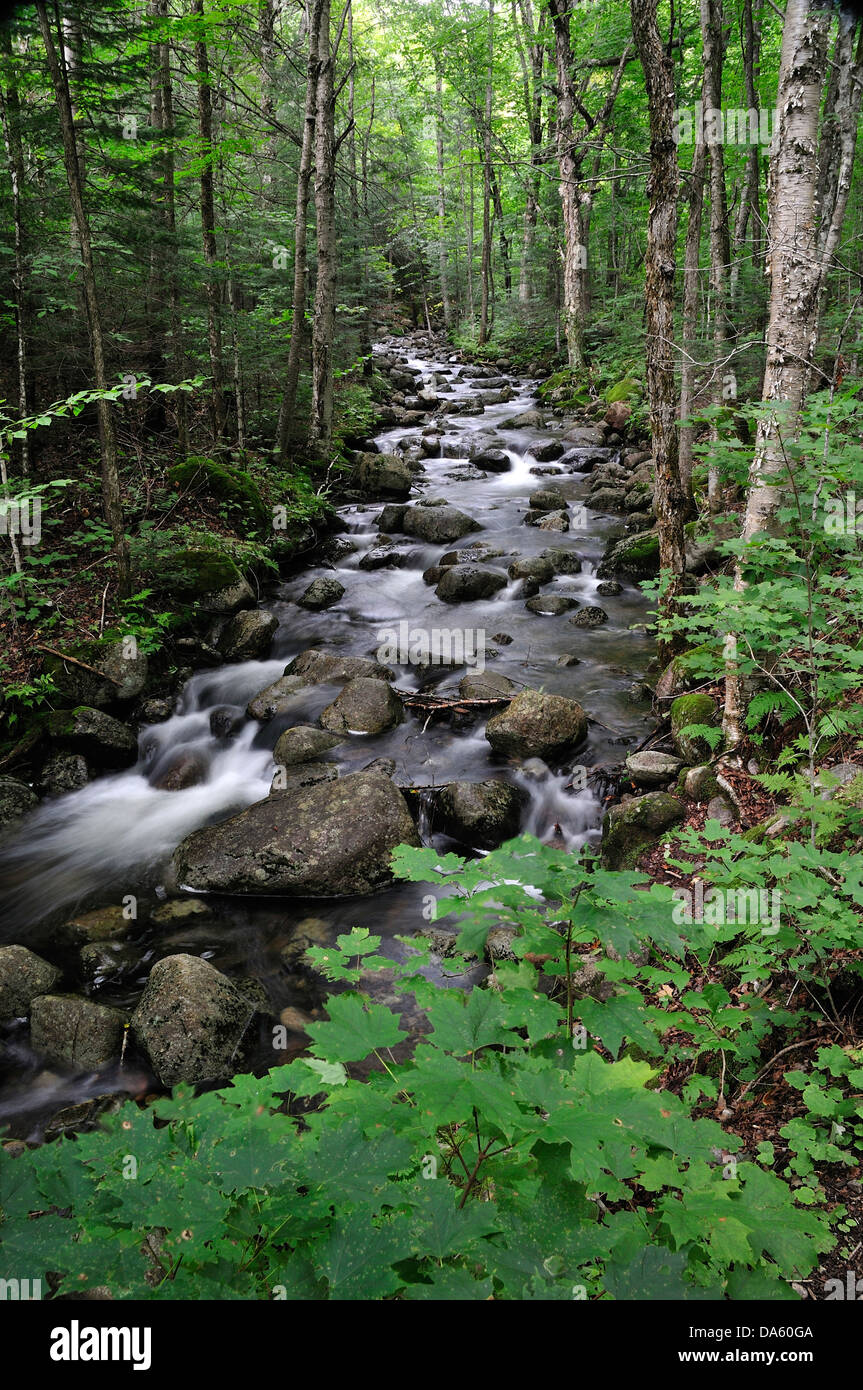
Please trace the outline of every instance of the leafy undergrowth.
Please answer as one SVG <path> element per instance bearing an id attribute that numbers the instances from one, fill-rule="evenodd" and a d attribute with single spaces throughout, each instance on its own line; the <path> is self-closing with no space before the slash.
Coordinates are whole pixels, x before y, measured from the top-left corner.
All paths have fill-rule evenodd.
<path id="1" fill-rule="evenodd" d="M 399 876 L 435 885 L 436 916 L 456 915 L 460 929 L 454 976 L 482 951 L 490 929 L 510 928 L 511 949 L 482 988 L 441 987 L 418 972 L 429 957 L 414 947 L 402 966 L 376 954 L 380 940 L 359 929 L 308 955 L 340 991 L 328 1000 L 328 1020 L 311 1025 L 309 1053 L 259 1079 L 247 1075 L 203 1096 L 184 1089 L 148 1108 L 128 1104 L 94 1132 L 0 1160 L 6 1219 L 0 1229 L 9 1273 L 47 1278 L 56 1294 L 106 1285 L 115 1297 L 275 1299 L 794 1299 L 854 1220 L 825 1193 L 821 1172 L 859 1169 L 863 1051 L 839 1030 L 817 1045 L 816 991 L 829 988 L 831 950 L 858 928 L 862 891 L 858 870 L 802 845 L 786 867 L 761 846 L 725 840 L 716 822 L 707 825 L 712 880 L 731 890 L 741 874 L 782 875 L 784 922 L 768 933 L 760 922 L 684 921 L 671 888 L 636 873 L 611 873 L 524 836 L 474 863 L 428 849 L 396 851 Z M 780 1039 L 807 1042 L 788 1056 L 786 1084 L 802 1102 L 782 1127 L 783 1149 L 736 1125 L 725 1094 L 757 1092 Z M 395 989 L 414 998 L 429 1024 L 407 1061 L 395 1061 L 391 1050 L 406 1039 L 397 1015 L 356 988 L 377 971 L 391 971 Z M 790 972 L 808 985 L 807 1005 L 783 1006 L 775 985 Z M 375 1063 L 365 1081 L 352 1074 L 368 1058 Z"/>

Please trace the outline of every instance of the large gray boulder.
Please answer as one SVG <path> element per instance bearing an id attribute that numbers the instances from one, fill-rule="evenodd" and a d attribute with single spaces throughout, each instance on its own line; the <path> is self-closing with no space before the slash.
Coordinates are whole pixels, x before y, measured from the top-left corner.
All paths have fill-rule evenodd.
<path id="1" fill-rule="evenodd" d="M 469 533 L 480 529 L 479 524 L 465 513 L 447 503 L 441 506 L 414 506 L 406 509 L 402 521 L 402 530 L 407 534 L 412 535 L 431 544 L 446 544 L 457 540 Z"/>
<path id="2" fill-rule="evenodd" d="M 515 697 L 506 709 L 494 715 L 487 723 L 485 736 L 495 751 L 505 755 L 521 757 L 538 757 L 546 760 L 565 754 L 583 741 L 587 732 L 587 716 L 579 703 L 567 697 L 526 690 Z"/>
<path id="3" fill-rule="evenodd" d="M 303 677 L 303 684 L 310 685 L 322 683 L 341 684 L 360 676 L 389 681 L 394 680 L 394 671 L 371 659 L 335 653 L 328 653 L 313 649 L 307 649 L 292 660 L 285 669 L 285 675 Z"/>
<path id="4" fill-rule="evenodd" d="M 347 683 L 333 702 L 323 710 L 319 718 L 323 729 L 340 734 L 352 733 L 378 734 L 399 724 L 405 718 L 402 703 L 389 684 L 384 681 L 367 677 L 357 677 Z"/>
<path id="5" fill-rule="evenodd" d="M 360 773 L 305 789 L 295 796 L 277 796 L 255 804 L 232 819 L 194 832 L 175 850 L 174 869 L 178 883 L 195 890 L 293 897 L 337 897 L 369 894 L 391 881 L 390 854 L 399 843 L 418 845 L 417 832 L 403 796 L 388 778 L 375 773 Z"/>
<path id="6" fill-rule="evenodd" d="M 391 453 L 378 454 L 372 453 L 364 453 L 359 455 L 357 463 L 357 482 L 364 495 L 371 497 L 387 497 L 406 498 L 409 494 L 413 479 L 413 470 L 402 456 Z"/>
<path id="7" fill-rule="evenodd" d="M 237 1055 L 247 1029 L 256 1011 L 254 1006 L 235 984 L 205 960 L 186 954 L 167 956 L 155 965 L 131 1021 L 132 1032 L 137 1043 L 147 1055 L 154 1071 L 163 1085 L 229 1078 L 238 1068 Z"/>
<path id="8" fill-rule="evenodd" d="M 307 681 L 299 676 L 283 676 L 260 692 L 247 705 L 247 713 L 250 718 L 264 722 L 278 715 L 288 712 L 298 691 L 306 687 Z"/>
<path id="9" fill-rule="evenodd" d="M 459 564 L 447 568 L 443 573 L 435 591 L 438 597 L 445 602 L 454 603 L 487 599 L 492 597 L 507 584 L 506 576 L 500 572 L 475 564 Z"/>
<path id="10" fill-rule="evenodd" d="M 21 945 L 0 946 L 0 1021 L 27 1016 L 32 1000 L 38 996 L 48 994 L 58 982 L 62 973 L 59 969 Z"/>
<path id="11" fill-rule="evenodd" d="M 274 634 L 278 626 L 278 620 L 274 614 L 258 609 L 240 611 L 231 618 L 219 637 L 218 648 L 221 655 L 228 661 L 243 662 L 261 659 L 268 654 Z"/>
<path id="12" fill-rule="evenodd" d="M 518 834 L 522 810 L 529 799 L 525 791 L 503 780 L 491 779 L 477 783 L 457 781 L 444 786 L 437 797 L 436 807 L 442 828 L 454 838 L 465 844 L 479 848 L 493 848 Z"/>
<path id="13" fill-rule="evenodd" d="M 148 671 L 147 655 L 138 650 L 137 644 L 126 639 L 111 640 L 103 638 L 75 645 L 68 654 L 84 665 L 52 654 L 47 657 L 45 666 L 55 685 L 69 703 L 101 708 L 117 701 L 128 701 L 140 694 L 146 683 Z"/>

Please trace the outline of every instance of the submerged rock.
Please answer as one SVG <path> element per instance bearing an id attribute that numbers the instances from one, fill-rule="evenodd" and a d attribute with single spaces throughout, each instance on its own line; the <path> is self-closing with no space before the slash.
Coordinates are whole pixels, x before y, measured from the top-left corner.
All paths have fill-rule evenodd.
<path id="1" fill-rule="evenodd" d="M 455 603 L 487 599 L 492 597 L 507 584 L 506 576 L 502 573 L 477 564 L 457 564 L 444 569 L 435 591 L 442 602 Z"/>
<path id="2" fill-rule="evenodd" d="M 564 754 L 583 741 L 587 733 L 587 716 L 579 703 L 567 697 L 526 690 L 515 697 L 507 708 L 494 715 L 487 723 L 485 735 L 495 752 L 518 757 L 537 757 L 547 760 Z"/>
<path id="3" fill-rule="evenodd" d="M 608 614 L 601 608 L 597 606 L 585 606 L 570 618 L 569 622 L 574 626 L 581 628 L 593 629 L 603 625 L 608 621 Z"/>
<path id="4" fill-rule="evenodd" d="M 238 1068 L 238 1053 L 246 1031 L 256 1011 L 255 1007 L 234 983 L 205 960 L 189 955 L 167 956 L 155 965 L 131 1021 L 132 1032 L 137 1043 L 147 1055 L 154 1071 L 163 1085 L 229 1078 Z"/>
<path id="5" fill-rule="evenodd" d="M 253 805 L 228 821 L 193 832 L 174 852 L 174 869 L 178 883 L 195 890 L 295 897 L 368 895 L 391 881 L 390 855 L 399 843 L 418 845 L 418 836 L 404 799 L 390 779 L 374 773 L 358 773 L 304 790 L 292 797 L 273 797 Z"/>
<path id="6" fill-rule="evenodd" d="M 308 683 L 301 676 L 283 676 L 260 692 L 249 702 L 246 713 L 249 717 L 263 722 L 288 711 L 297 692 L 305 688 Z"/>

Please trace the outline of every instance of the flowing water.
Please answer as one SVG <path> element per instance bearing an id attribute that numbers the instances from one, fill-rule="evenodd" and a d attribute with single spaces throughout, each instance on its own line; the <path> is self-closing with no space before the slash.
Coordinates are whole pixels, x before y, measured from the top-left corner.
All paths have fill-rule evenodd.
<path id="1" fill-rule="evenodd" d="M 592 719 L 587 745 L 576 753 L 579 768 L 619 763 L 627 744 L 644 734 L 646 713 L 628 694 L 652 654 L 650 639 L 631 626 L 645 621 L 646 603 L 636 587 L 625 585 L 619 596 L 598 598 L 595 571 L 612 519 L 572 508 L 585 522 L 563 535 L 524 525 L 529 494 L 548 480 L 560 485 L 570 504 L 583 500 L 589 481 L 589 449 L 562 469 L 537 464 L 530 447 L 554 437 L 554 428 L 497 431 L 501 422 L 536 405 L 530 381 L 509 377 L 514 398 L 470 415 L 446 415 L 438 456 L 425 459 L 410 500 L 443 498 L 477 520 L 482 529 L 451 545 L 427 545 L 393 533 L 403 560 L 399 567 L 367 570 L 359 562 L 379 541 L 380 502 L 344 506 L 340 513 L 351 552 L 289 578 L 262 605 L 280 619 L 269 659 L 198 672 L 185 686 L 170 720 L 140 729 L 138 764 L 38 808 L 0 862 L 0 941 L 28 945 L 67 969 L 61 987 L 130 1010 L 156 959 L 187 950 L 230 974 L 254 977 L 264 985 L 275 1013 L 289 1005 L 312 1007 L 311 986 L 285 970 L 280 954 L 305 919 L 314 918 L 320 939 L 357 925 L 383 936 L 385 952 L 398 959 L 406 949 L 393 938 L 421 928 L 424 885 L 399 884 L 368 899 L 308 900 L 207 899 L 208 912 L 166 925 L 152 925 L 150 914 L 174 887 L 166 877 L 172 850 L 189 832 L 266 797 L 274 771 L 272 749 L 281 731 L 295 724 L 313 724 L 338 691 L 328 684 L 298 690 L 287 713 L 262 725 L 245 716 L 247 701 L 282 674 L 287 661 L 306 648 L 374 657 L 389 634 L 428 637 L 436 630 L 484 637 L 486 669 L 517 684 L 577 698 Z M 529 792 L 521 829 L 571 849 L 598 839 L 602 808 L 596 792 L 566 768 L 521 767 L 494 754 L 484 737 L 485 716 L 439 720 L 409 710 L 404 724 L 379 736 L 353 736 L 331 754 L 344 775 L 379 757 L 394 759 L 398 784 L 422 789 L 457 779 L 510 778 Z M 506 569 L 516 555 L 533 556 L 549 546 L 566 546 L 583 558 L 581 573 L 557 577 L 542 589 L 604 608 L 610 620 L 598 629 L 578 629 L 561 616 L 533 615 L 513 582 L 488 601 L 445 605 L 421 576 L 445 552 L 479 541 L 503 553 L 487 563 Z M 0 1120 L 24 1135 L 40 1132 L 47 1114 L 114 1089 L 141 1089 L 141 1067 L 76 1077 L 48 1068 L 29 1050 L 26 1026 L 19 1022 L 0 1043 Z M 118 959 L 84 979 L 77 951 L 57 947 L 56 927 L 78 908 L 118 903 L 132 895 L 138 914 Z M 484 388 L 453 359 L 407 357 L 444 398 L 455 402 Z M 457 694 L 459 680 L 473 668 L 401 664 L 391 661 L 399 690 Z M 316 614 L 296 605 L 312 578 L 337 577 L 346 591 L 337 606 Z M 180 754 L 189 754 L 200 767 L 200 784 L 171 792 L 153 785 Z M 509 472 L 481 474 L 467 463 L 479 435 L 509 455 Z M 393 451 L 421 428 L 386 429 L 376 440 L 381 452 Z M 420 794 L 420 829 L 427 843 L 453 848 L 436 830 Z M 235 729 L 226 738 L 211 731 L 212 712 Z M 558 664 L 565 655 L 579 658 L 575 666 Z"/>

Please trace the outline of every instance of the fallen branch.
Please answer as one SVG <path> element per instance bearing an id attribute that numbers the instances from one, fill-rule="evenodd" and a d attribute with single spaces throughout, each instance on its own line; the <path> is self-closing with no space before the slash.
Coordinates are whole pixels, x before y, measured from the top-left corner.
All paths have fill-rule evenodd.
<path id="1" fill-rule="evenodd" d="M 37 650 L 53 655 L 93 674 L 104 680 L 108 680 L 119 687 L 123 685 L 122 681 L 80 660 L 46 645 L 35 644 Z"/>

